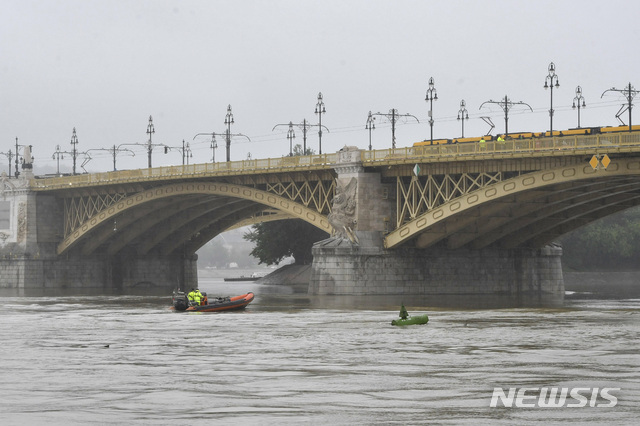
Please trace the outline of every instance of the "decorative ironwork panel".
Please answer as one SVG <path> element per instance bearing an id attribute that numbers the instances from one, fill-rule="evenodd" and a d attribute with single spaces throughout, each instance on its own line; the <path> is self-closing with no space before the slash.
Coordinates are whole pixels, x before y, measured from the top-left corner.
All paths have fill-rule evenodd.
<path id="1" fill-rule="evenodd" d="M 90 196 L 67 198 L 64 201 L 64 236 L 66 237 L 94 215 L 108 208 L 127 196 L 127 193 L 117 193 L 115 194 L 98 194 Z"/>
<path id="2" fill-rule="evenodd" d="M 494 172 L 492 173 L 468 173 L 445 175 L 430 175 L 419 178 L 415 176 L 410 178 L 402 177 L 397 177 L 397 212 L 396 229 L 424 213 L 434 209 L 447 202 L 461 196 L 489 185 L 503 180 L 503 172 Z"/>

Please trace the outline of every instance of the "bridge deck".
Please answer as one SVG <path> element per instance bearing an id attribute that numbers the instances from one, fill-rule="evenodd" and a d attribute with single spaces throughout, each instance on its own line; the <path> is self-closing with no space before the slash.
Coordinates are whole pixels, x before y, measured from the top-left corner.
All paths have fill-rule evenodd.
<path id="1" fill-rule="evenodd" d="M 398 164 L 451 162 L 556 156 L 566 156 L 640 152 L 640 131 L 625 133 L 510 140 L 500 143 L 493 141 L 486 142 L 485 149 L 481 149 L 479 143 L 466 143 L 361 151 L 361 160 L 364 167 L 390 166 Z M 32 180 L 30 184 L 32 190 L 43 191 L 138 182 L 249 175 L 321 170 L 330 170 L 338 161 L 339 153 L 317 155 L 275 158 L 152 168 L 77 175 Z"/>

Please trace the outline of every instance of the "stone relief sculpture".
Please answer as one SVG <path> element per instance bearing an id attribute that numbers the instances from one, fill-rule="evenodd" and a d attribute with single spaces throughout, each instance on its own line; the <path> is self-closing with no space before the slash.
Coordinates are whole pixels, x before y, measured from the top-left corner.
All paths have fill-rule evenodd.
<path id="1" fill-rule="evenodd" d="M 26 237 L 27 226 L 26 209 L 26 204 L 21 202 L 18 206 L 18 232 L 17 241 L 22 242 Z"/>
<path id="2" fill-rule="evenodd" d="M 11 192 L 15 190 L 15 185 L 11 182 L 7 176 L 6 172 L 3 171 L 0 176 L 0 196 L 5 197 L 5 193 L 7 192 Z"/>
<path id="3" fill-rule="evenodd" d="M 336 190 L 336 194 L 333 200 L 332 211 L 328 216 L 328 220 L 334 229 L 334 237 L 346 239 L 357 244 L 357 237 L 355 236 L 354 229 L 356 225 L 355 212 L 357 203 L 356 198 L 357 180 L 352 178 L 345 186 L 340 180 L 337 181 Z"/>

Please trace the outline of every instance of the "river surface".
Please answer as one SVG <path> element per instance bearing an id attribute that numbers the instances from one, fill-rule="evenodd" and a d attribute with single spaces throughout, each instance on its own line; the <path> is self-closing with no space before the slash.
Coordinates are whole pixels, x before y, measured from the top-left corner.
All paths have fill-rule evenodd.
<path id="1" fill-rule="evenodd" d="M 398 306 L 384 303 L 354 303 L 351 310 L 348 301 L 320 297 L 312 298 L 288 288 L 247 283 L 228 283 L 210 279 L 199 286 L 210 295 L 234 295 L 253 290 L 257 299 L 242 312 L 188 314 L 169 311 L 170 296 L 140 296 L 0 297 L 0 425 L 78 425 L 321 424 L 548 424 L 636 424 L 640 413 L 640 299 L 570 294 L 562 308 L 480 309 L 435 308 L 404 302 L 411 314 L 430 314 L 430 323 L 422 326 L 394 327 L 389 324 L 398 315 Z M 502 388 L 612 388 L 618 404 L 610 408 L 597 407 L 610 401 L 598 397 L 596 407 L 521 408 L 489 407 L 495 387 Z"/>

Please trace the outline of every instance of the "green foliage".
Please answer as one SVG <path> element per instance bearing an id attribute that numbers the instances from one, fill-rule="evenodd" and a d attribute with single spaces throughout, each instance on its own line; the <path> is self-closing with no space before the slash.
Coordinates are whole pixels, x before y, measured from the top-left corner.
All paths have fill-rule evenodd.
<path id="1" fill-rule="evenodd" d="M 296 144 L 293 148 L 293 156 L 314 155 L 315 151 L 310 148 L 307 147 L 304 151 L 302 145 L 298 144 Z"/>
<path id="2" fill-rule="evenodd" d="M 244 235 L 244 239 L 255 243 L 255 247 L 251 252 L 252 256 L 258 258 L 260 262 L 269 265 L 278 264 L 284 257 L 293 256 L 296 264 L 309 264 L 312 260 L 311 248 L 314 243 L 328 237 L 327 233 L 300 219 L 291 219 L 271 222 L 260 223 L 253 226 L 251 230 Z"/>
<path id="3" fill-rule="evenodd" d="M 604 270 L 637 269 L 640 264 L 640 208 L 633 208 L 599 220 L 581 228 L 565 236 L 561 240 L 563 247 L 563 263 L 570 268 L 581 270 Z"/>

